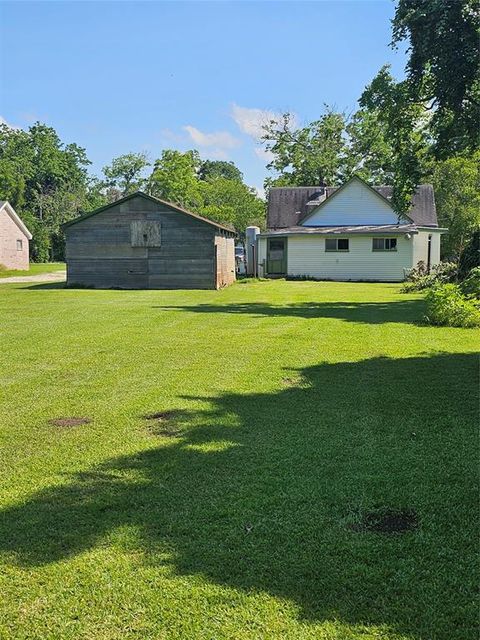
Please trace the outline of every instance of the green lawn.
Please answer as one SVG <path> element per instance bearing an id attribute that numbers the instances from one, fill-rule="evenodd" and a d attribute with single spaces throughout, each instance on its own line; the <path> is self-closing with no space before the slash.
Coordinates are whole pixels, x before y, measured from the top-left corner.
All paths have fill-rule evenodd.
<path id="1" fill-rule="evenodd" d="M 58 285 L 1 285 L 1 351 L 0 476 L 2 485 L 0 521 L 0 639 L 168 640 L 349 639 L 471 640 L 477 639 L 476 565 L 477 515 L 478 331 L 422 326 L 423 300 L 418 294 L 400 295 L 398 285 L 270 281 L 238 284 L 223 291 L 106 291 L 61 289 Z M 401 512 L 412 530 L 401 533 L 376 532 L 374 515 Z M 92 420 L 77 426 L 56 426 L 49 421 L 74 417 Z"/>
<path id="2" fill-rule="evenodd" d="M 18 270 L 0 269 L 0 279 L 3 278 L 17 276 L 22 276 L 37 275 L 65 270 L 66 268 L 65 263 L 30 263 L 30 268 L 27 270 Z"/>

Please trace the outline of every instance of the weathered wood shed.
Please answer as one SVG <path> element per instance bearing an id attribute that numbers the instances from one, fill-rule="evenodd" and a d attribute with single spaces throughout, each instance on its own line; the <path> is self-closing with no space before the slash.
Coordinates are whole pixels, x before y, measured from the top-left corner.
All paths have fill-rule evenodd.
<path id="1" fill-rule="evenodd" d="M 67 275 L 67 285 L 103 288 L 147 289 L 216 289 L 233 283 L 235 279 L 234 232 L 228 228 L 183 209 L 171 203 L 137 192 L 113 203 L 79 217 L 65 224 Z"/>

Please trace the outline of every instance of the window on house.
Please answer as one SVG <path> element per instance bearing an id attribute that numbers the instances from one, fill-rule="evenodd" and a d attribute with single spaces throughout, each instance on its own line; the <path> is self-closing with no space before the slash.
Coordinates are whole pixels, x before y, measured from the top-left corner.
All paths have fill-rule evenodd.
<path id="1" fill-rule="evenodd" d="M 397 251 L 397 238 L 373 238 L 372 243 L 372 251 Z"/>
<path id="2" fill-rule="evenodd" d="M 344 251 L 345 252 L 349 252 L 349 239 L 326 238 L 325 243 L 325 251 L 340 252 Z"/>
<path id="3" fill-rule="evenodd" d="M 17 251 L 22 251 L 23 249 L 23 243 L 21 239 L 17 239 L 16 241 L 16 245 Z"/>

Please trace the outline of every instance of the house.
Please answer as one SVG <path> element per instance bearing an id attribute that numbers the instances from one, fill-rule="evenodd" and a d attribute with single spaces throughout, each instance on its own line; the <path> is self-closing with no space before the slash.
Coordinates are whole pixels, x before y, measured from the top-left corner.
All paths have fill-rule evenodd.
<path id="1" fill-rule="evenodd" d="M 267 231 L 257 236 L 258 272 L 260 276 L 286 276 L 349 281 L 402 281 L 408 272 L 420 261 L 431 267 L 440 262 L 440 236 L 447 230 L 438 228 L 433 189 L 431 185 L 420 185 L 413 196 L 412 205 L 407 215 L 400 220 L 391 206 L 392 186 L 372 187 L 355 175 L 340 187 L 290 187 L 271 188 L 269 195 L 267 222 Z"/>
<path id="2" fill-rule="evenodd" d="M 230 284 L 235 280 L 234 233 L 231 229 L 187 211 L 171 203 L 137 192 L 113 203 L 81 216 L 63 225 L 66 239 L 67 285 L 106 288 L 145 289 L 216 289 Z"/>
<path id="3" fill-rule="evenodd" d="M 0 201 L 0 264 L 8 269 L 19 270 L 29 270 L 29 240 L 33 239 L 30 232 L 8 201 Z"/>

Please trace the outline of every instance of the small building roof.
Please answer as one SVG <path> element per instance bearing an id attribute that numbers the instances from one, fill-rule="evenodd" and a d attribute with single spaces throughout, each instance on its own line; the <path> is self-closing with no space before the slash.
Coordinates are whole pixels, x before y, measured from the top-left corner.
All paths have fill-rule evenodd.
<path id="1" fill-rule="evenodd" d="M 15 211 L 11 204 L 7 201 L 0 201 L 0 212 L 5 211 L 15 223 L 18 227 L 29 240 L 33 239 L 31 233 L 18 215 Z"/>
<path id="2" fill-rule="evenodd" d="M 312 186 L 308 187 L 274 187 L 270 189 L 268 200 L 267 229 L 288 228 L 298 226 L 300 221 L 304 219 L 316 207 L 321 205 L 341 187 L 330 187 Z M 417 225 L 434 227 L 438 226 L 433 186 L 428 184 L 418 186 L 412 197 L 412 205 L 407 216 Z M 393 192 L 393 186 L 372 186 L 371 188 L 376 191 L 386 200 L 390 202 Z"/>
<path id="3" fill-rule="evenodd" d="M 137 191 L 113 202 L 79 216 L 76 218 L 63 224 L 61 228 L 67 228 L 110 208 L 119 204 L 121 204 L 135 197 L 142 197 L 158 204 L 164 205 L 174 210 L 187 215 L 221 230 L 228 232 L 233 236 L 235 235 L 235 231 L 233 229 L 182 208 L 175 204 L 155 197 L 139 191 Z"/>

